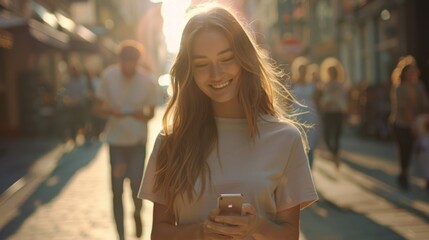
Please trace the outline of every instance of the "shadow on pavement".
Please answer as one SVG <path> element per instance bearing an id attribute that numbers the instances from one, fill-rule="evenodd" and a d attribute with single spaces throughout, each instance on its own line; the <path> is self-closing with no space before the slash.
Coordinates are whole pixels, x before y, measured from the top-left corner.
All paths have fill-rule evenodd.
<path id="1" fill-rule="evenodd" d="M 59 161 L 57 166 L 53 172 L 47 177 L 35 191 L 22 205 L 19 210 L 19 215 L 9 222 L 4 228 L 0 230 L 0 239 L 5 239 L 16 232 L 27 218 L 31 215 L 41 206 L 48 203 L 56 197 L 67 184 L 77 171 L 90 163 L 94 158 L 101 146 L 101 143 L 97 143 L 90 146 L 81 146 L 76 148 L 72 151 L 64 154 Z"/>
<path id="2" fill-rule="evenodd" d="M 361 138 L 348 129 L 342 139 L 341 156 L 342 164 L 339 171 L 335 171 L 334 164 L 331 160 L 331 156 L 322 144 L 318 152 L 320 164 L 317 168 L 317 172 L 321 178 L 327 181 L 323 186 L 323 193 L 330 193 L 325 196 L 321 193 L 320 197 L 326 197 L 326 201 L 321 201 L 303 212 L 304 224 L 302 230 L 307 239 L 405 239 L 413 234 L 422 234 L 422 231 L 418 230 L 417 226 L 426 226 L 424 222 L 429 222 L 429 195 L 422 189 L 422 185 L 415 162 L 411 172 L 412 176 L 411 187 L 406 192 L 399 189 L 396 182 L 396 177 L 398 173 L 398 166 L 394 143 L 392 142 Z M 324 221 L 320 236 L 314 228 L 314 224 Z M 408 225 L 416 225 L 415 229 L 407 229 Z M 329 207 L 330 201 L 339 207 Z M 344 190 L 343 194 L 337 194 Z M 400 219 L 394 219 L 400 215 Z"/>
<path id="3" fill-rule="evenodd" d="M 331 204 L 320 196 L 321 198 L 319 201 L 305 209 L 301 214 L 301 230 L 304 235 L 306 240 L 359 240 L 363 239 L 368 240 L 377 240 L 381 239 L 398 240 L 405 239 L 387 227 L 380 225 L 361 215 L 353 212 L 343 210 Z M 323 222 L 323 225 L 319 224 Z"/>
<path id="4" fill-rule="evenodd" d="M 399 189 L 396 182 L 396 175 L 393 175 L 380 169 L 372 169 L 359 164 L 346 158 L 342 159 L 347 163 L 349 167 L 355 170 L 365 174 L 370 179 L 374 179 L 383 183 L 383 185 L 379 184 L 375 184 L 371 186 L 365 184 L 358 181 L 353 181 L 359 185 L 363 188 L 387 200 L 398 207 L 405 209 L 410 212 L 424 219 L 429 223 L 429 212 L 422 211 L 414 206 L 416 202 L 429 202 L 429 194 L 425 192 L 425 190 L 418 186 L 414 184 L 410 180 L 410 186 L 409 190 L 405 191 Z M 386 185 L 390 186 L 387 189 Z"/>
<path id="5" fill-rule="evenodd" d="M 9 187 L 18 180 L 23 177 L 27 174 L 29 169 L 32 165 L 36 159 L 38 159 L 46 154 L 60 144 L 57 140 L 34 139 L 30 139 L 10 140 L 0 139 L 0 174 L 1 178 L 0 185 L 0 195 Z"/>

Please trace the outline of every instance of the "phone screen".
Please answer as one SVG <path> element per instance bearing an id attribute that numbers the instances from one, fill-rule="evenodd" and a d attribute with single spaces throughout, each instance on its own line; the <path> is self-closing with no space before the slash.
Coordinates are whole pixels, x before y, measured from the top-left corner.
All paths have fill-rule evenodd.
<path id="1" fill-rule="evenodd" d="M 134 113 L 134 110 L 130 108 L 123 108 L 122 110 L 121 108 L 121 113 L 124 115 L 130 115 Z"/>
<path id="2" fill-rule="evenodd" d="M 218 197 L 217 201 L 218 203 L 218 207 L 220 210 L 220 215 L 235 216 L 240 216 L 243 202 L 243 195 L 241 194 L 222 194 Z"/>

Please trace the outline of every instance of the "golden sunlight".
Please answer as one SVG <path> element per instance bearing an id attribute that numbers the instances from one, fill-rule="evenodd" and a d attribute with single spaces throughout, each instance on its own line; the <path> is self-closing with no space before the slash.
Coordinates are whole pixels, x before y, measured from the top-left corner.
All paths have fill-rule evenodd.
<path id="1" fill-rule="evenodd" d="M 185 17 L 186 11 L 191 4 L 191 0 L 164 0 L 162 4 L 161 13 L 164 22 L 163 31 L 166 40 L 167 50 L 170 53 L 177 53 L 179 48 L 180 43 L 181 35 L 185 22 Z"/>

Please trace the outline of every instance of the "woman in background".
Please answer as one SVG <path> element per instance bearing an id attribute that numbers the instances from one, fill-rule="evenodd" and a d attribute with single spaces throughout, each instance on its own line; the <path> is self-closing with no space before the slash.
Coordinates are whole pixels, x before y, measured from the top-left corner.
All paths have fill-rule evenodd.
<path id="1" fill-rule="evenodd" d="M 409 167 L 416 139 L 415 124 L 417 117 L 421 114 L 428 111 L 428 105 L 429 106 L 427 93 L 419 79 L 420 72 L 413 57 L 407 56 L 399 61 L 397 66 L 392 73 L 391 106 L 392 111 L 390 117 L 390 121 L 392 125 L 394 137 L 397 147 L 399 156 L 400 172 L 397 178 L 397 182 L 401 189 L 406 190 L 409 188 L 408 173 L 409 175 Z"/>
<path id="2" fill-rule="evenodd" d="M 321 99 L 320 100 L 320 107 L 323 119 L 323 132 L 325 143 L 332 156 L 333 161 L 338 169 L 340 165 L 340 158 L 339 154 L 341 137 L 348 104 L 348 91 L 343 66 L 336 58 L 326 58 L 321 65 L 321 70 L 324 74 L 324 82 Z"/>
<path id="3" fill-rule="evenodd" d="M 318 91 L 316 86 L 312 81 L 316 76 L 312 74 L 309 76 L 308 70 L 314 70 L 312 69 L 308 69 L 308 60 L 304 57 L 297 57 L 292 63 L 291 67 L 292 77 L 292 91 L 299 103 L 294 104 L 294 106 L 298 111 L 298 118 L 301 123 L 308 125 L 306 131 L 308 139 L 309 146 L 308 157 L 310 167 L 312 167 L 314 160 L 314 151 L 317 145 L 319 136 L 319 115 L 317 111 L 317 107 L 316 103 L 318 96 Z"/>

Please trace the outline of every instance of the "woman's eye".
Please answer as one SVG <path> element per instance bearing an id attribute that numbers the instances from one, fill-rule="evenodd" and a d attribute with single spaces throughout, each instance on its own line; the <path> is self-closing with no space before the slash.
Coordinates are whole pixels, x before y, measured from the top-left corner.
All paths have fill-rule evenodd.
<path id="1" fill-rule="evenodd" d="M 202 64 L 194 64 L 194 67 L 198 68 L 202 68 L 207 66 L 209 64 L 205 64 L 201 63 Z"/>
<path id="2" fill-rule="evenodd" d="M 235 57 L 232 57 L 222 60 L 222 62 L 229 62 L 233 60 L 234 58 Z"/>

